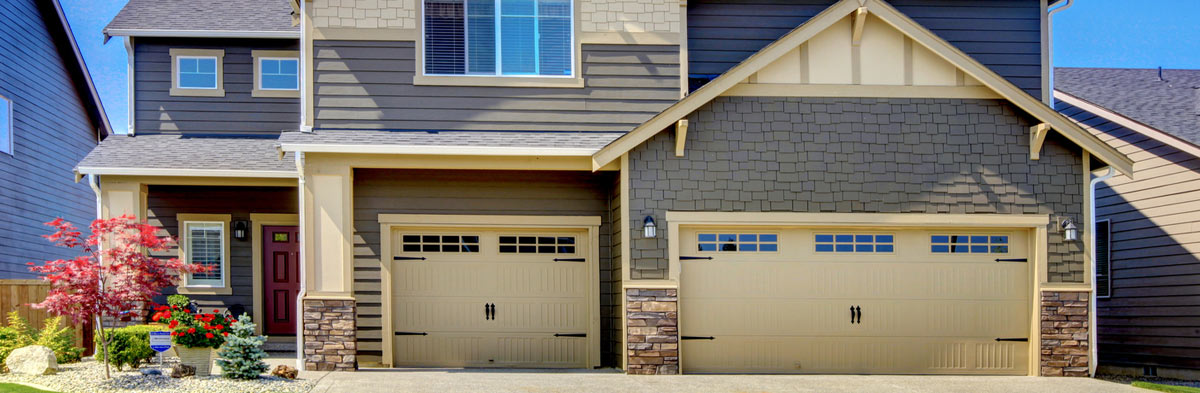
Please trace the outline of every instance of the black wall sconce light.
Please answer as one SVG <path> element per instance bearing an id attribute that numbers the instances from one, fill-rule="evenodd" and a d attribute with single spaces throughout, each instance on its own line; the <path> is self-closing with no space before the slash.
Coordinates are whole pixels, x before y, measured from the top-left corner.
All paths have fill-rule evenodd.
<path id="1" fill-rule="evenodd" d="M 650 216 L 646 216 L 644 220 L 644 238 L 656 238 L 656 225 L 654 219 Z"/>
<path id="2" fill-rule="evenodd" d="M 249 225 L 247 221 L 234 221 L 232 224 L 232 232 L 233 236 L 236 240 L 243 241 L 248 238 L 249 230 Z"/>

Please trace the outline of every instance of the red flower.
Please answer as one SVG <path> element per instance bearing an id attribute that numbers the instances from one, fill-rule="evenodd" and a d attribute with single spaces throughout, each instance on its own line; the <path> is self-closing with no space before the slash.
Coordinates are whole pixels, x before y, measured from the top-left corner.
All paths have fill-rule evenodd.
<path id="1" fill-rule="evenodd" d="M 227 337 L 228 335 L 229 337 L 229 332 L 224 332 L 223 335 Z"/>
<path id="2" fill-rule="evenodd" d="M 211 312 L 215 314 L 219 312 L 217 309 L 215 309 Z"/>
<path id="3" fill-rule="evenodd" d="M 189 328 L 187 332 L 190 334 L 193 333 L 195 333 L 196 329 L 194 328 Z"/>
<path id="4" fill-rule="evenodd" d="M 161 319 L 161 315 L 156 313 L 156 314 L 153 315 L 152 318 L 153 321 L 157 322 Z"/>
<path id="5" fill-rule="evenodd" d="M 168 324 L 169 328 L 173 329 L 177 327 L 179 322 L 177 320 L 173 320 Z"/>
<path id="6" fill-rule="evenodd" d="M 216 329 L 219 330 L 225 329 L 224 328 L 224 326 L 220 324 L 218 324 L 217 326 L 216 324 Z"/>
<path id="7" fill-rule="evenodd" d="M 214 335 L 211 333 L 206 333 L 206 338 L 210 338 L 208 339 L 214 338 Z"/>

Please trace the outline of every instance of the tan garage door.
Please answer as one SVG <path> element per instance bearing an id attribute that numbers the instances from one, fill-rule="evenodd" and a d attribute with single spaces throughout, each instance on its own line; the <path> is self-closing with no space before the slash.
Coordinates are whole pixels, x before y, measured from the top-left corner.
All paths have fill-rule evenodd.
<path id="1" fill-rule="evenodd" d="M 1027 259 L 1027 232 L 1015 230 L 860 229 L 833 229 L 745 227 L 683 228 L 681 242 L 681 292 L 680 329 L 684 339 L 681 352 L 684 372 L 855 373 L 934 374 L 1027 374 L 1030 324 L 1030 268 Z"/>
<path id="2" fill-rule="evenodd" d="M 465 228 L 407 228 L 394 231 L 392 245 L 395 256 L 392 267 L 393 346 L 395 366 L 476 367 L 585 367 L 588 355 L 586 338 L 588 315 L 588 233 L 584 231 L 549 231 L 481 230 Z"/>

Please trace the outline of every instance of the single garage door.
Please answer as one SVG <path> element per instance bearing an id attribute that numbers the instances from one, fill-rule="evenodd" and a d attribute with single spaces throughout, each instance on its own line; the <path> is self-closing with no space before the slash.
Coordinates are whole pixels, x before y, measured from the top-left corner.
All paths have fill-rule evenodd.
<path id="1" fill-rule="evenodd" d="M 681 230 L 681 355 L 685 372 L 958 374 L 1027 374 L 1030 324 L 1030 265 L 1027 260 L 1028 231 L 1016 230 L 991 230 L 874 228 L 868 229 L 729 227 L 686 227 Z"/>
<path id="2" fill-rule="evenodd" d="M 588 232 L 567 230 L 527 231 L 498 229 L 482 230 L 467 228 L 404 228 L 393 231 L 392 247 L 395 251 L 392 266 L 393 348 L 394 366 L 443 367 L 585 367 L 588 355 L 586 337 L 588 318 Z"/>

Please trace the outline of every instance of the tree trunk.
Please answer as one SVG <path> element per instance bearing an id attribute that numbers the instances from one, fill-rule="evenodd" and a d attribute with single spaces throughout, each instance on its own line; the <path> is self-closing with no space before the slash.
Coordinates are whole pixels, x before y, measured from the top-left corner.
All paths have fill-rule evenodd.
<path id="1" fill-rule="evenodd" d="M 108 359 L 110 355 L 108 350 L 107 343 L 107 338 L 105 333 L 102 319 L 102 315 L 96 314 L 97 326 L 100 333 L 103 355 L 103 360 L 105 368 L 106 379 L 111 379 L 110 368 Z"/>

